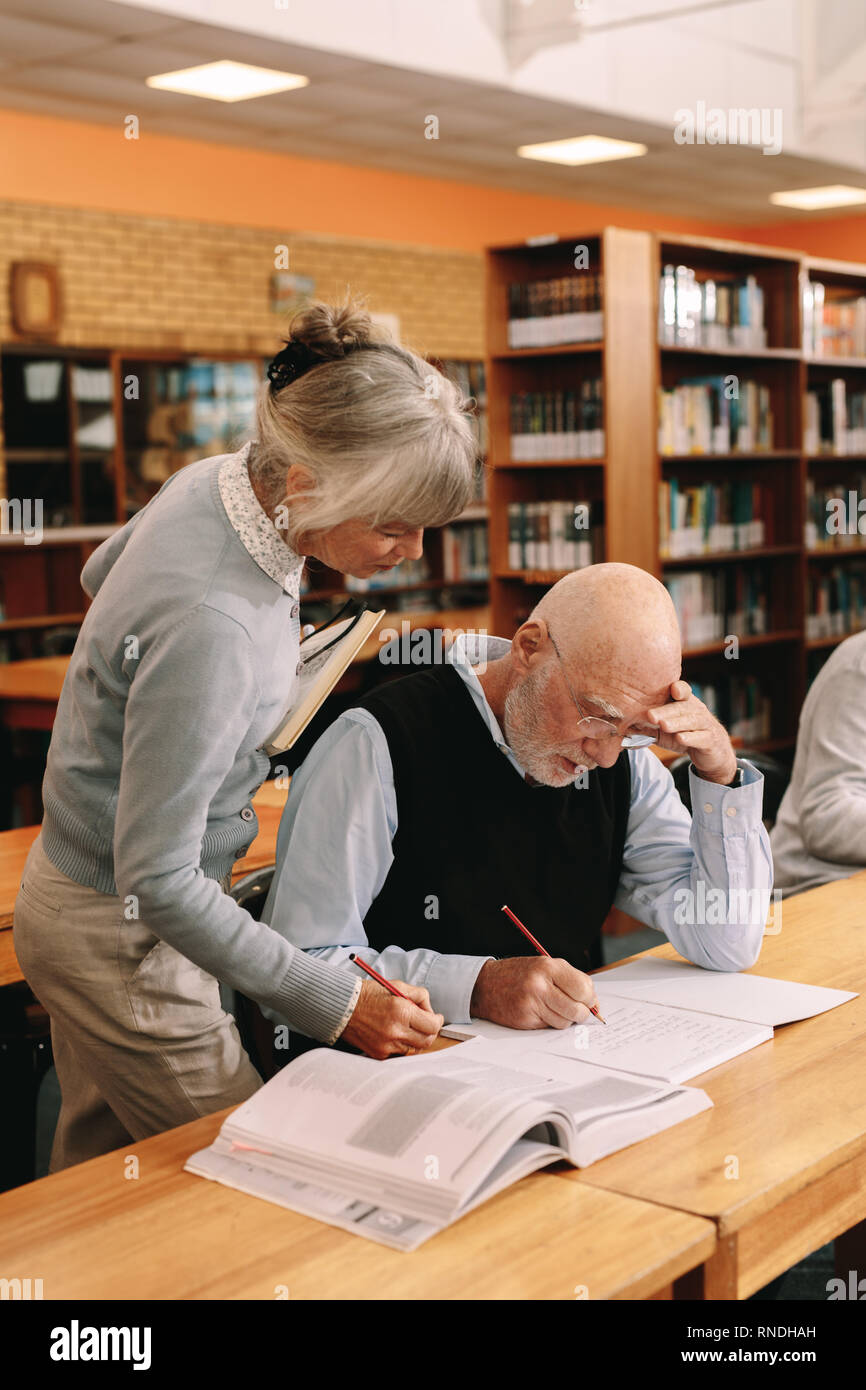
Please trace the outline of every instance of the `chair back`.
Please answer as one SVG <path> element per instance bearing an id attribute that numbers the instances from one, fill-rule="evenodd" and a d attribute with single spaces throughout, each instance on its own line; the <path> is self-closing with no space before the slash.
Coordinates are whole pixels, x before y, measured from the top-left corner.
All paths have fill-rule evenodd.
<path id="1" fill-rule="evenodd" d="M 277 1051 L 274 1046 L 274 1024 L 263 1015 L 257 1003 L 235 989 L 234 994 L 234 1014 L 242 1044 L 256 1069 L 265 1081 L 269 1080 L 289 1058 L 288 1051 Z M 231 887 L 230 896 L 256 920 L 260 919 L 275 871 L 275 865 L 270 865 L 244 876 Z"/>

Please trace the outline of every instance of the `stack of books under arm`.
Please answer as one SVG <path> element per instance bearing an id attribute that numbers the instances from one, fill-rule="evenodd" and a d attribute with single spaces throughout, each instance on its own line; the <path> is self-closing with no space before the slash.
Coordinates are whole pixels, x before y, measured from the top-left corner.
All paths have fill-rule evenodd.
<path id="1" fill-rule="evenodd" d="M 535 502 L 516 502 L 508 505 L 508 570 L 570 571 L 604 560 L 604 539 L 602 506 L 600 502 L 556 500 Z"/>
<path id="2" fill-rule="evenodd" d="M 804 545 L 809 550 L 855 549 L 866 545 L 866 472 L 850 477 L 846 482 L 818 485 L 813 477 L 807 476 L 806 484 Z"/>
<path id="3" fill-rule="evenodd" d="M 805 635 L 807 640 L 846 636 L 866 629 L 866 566 L 856 563 L 835 566 L 810 571 L 807 583 L 807 611 L 805 619 Z"/>
<path id="4" fill-rule="evenodd" d="M 824 283 L 810 280 L 803 290 L 803 351 L 809 357 L 866 357 L 866 295 L 857 295 L 854 291 L 844 292 L 835 291 L 832 298 L 827 298 Z"/>
<path id="5" fill-rule="evenodd" d="M 724 684 L 689 682 L 693 692 L 724 725 L 731 736 L 747 746 L 772 736 L 771 703 L 769 698 L 763 691 L 759 680 L 753 676 L 731 676 Z"/>
<path id="6" fill-rule="evenodd" d="M 764 320 L 764 297 L 762 289 L 753 274 L 732 280 L 705 278 L 699 280 L 695 271 L 687 266 L 665 265 L 660 281 L 658 326 L 659 342 L 663 346 L 700 347 L 710 349 L 739 348 L 745 350 L 762 350 L 768 345 Z"/>
<path id="7" fill-rule="evenodd" d="M 766 634 L 769 628 L 767 593 L 767 577 L 764 567 L 745 566 L 713 570 L 686 571 L 666 576 L 664 582 L 672 598 L 680 626 L 684 650 L 718 642 L 731 635 L 741 637 Z"/>
<path id="8" fill-rule="evenodd" d="M 601 378 L 584 380 L 579 390 L 555 390 L 540 392 L 522 392 L 512 395 L 510 403 L 511 462 L 533 462 L 555 459 L 601 458 L 605 449 L 605 437 Z"/>
<path id="9" fill-rule="evenodd" d="M 743 480 L 723 483 L 683 486 L 676 478 L 661 481 L 659 496 L 659 534 L 660 556 L 673 559 L 694 555 L 756 549 L 773 542 L 766 521 L 771 512 L 765 485 Z"/>
<path id="10" fill-rule="evenodd" d="M 673 388 L 660 387 L 658 394 L 659 423 L 658 430 L 658 448 L 661 455 L 712 454 L 765 451 L 773 448 L 773 422 L 769 388 L 753 380 L 717 375 L 684 380 Z"/>
<path id="11" fill-rule="evenodd" d="M 602 340 L 603 332 L 600 274 L 588 271 L 554 279 L 510 284 L 508 288 L 508 346 L 515 349 Z"/>
<path id="12" fill-rule="evenodd" d="M 804 448 L 807 455 L 815 456 L 823 454 L 832 455 L 866 454 L 866 391 L 848 391 L 845 379 L 838 378 L 828 382 L 814 384 L 807 390 L 804 406 Z"/>
<path id="13" fill-rule="evenodd" d="M 446 582 L 477 581 L 486 580 L 489 576 L 488 528 L 486 522 L 477 522 L 445 527 L 442 534 L 443 560 L 443 577 Z"/>

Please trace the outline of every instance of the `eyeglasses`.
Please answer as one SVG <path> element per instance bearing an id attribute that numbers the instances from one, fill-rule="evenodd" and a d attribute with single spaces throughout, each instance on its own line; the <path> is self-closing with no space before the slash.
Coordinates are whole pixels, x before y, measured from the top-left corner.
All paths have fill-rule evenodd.
<path id="1" fill-rule="evenodd" d="M 604 719 L 585 715 L 569 681 L 564 663 L 554 638 L 548 627 L 548 634 L 560 664 L 561 670 L 572 700 L 580 715 L 579 725 L 583 725 L 582 736 L 594 739 L 621 738 L 621 747 L 626 748 L 636 748 L 648 746 L 657 741 L 658 733 L 644 735 L 640 734 L 620 736 L 615 724 Z"/>

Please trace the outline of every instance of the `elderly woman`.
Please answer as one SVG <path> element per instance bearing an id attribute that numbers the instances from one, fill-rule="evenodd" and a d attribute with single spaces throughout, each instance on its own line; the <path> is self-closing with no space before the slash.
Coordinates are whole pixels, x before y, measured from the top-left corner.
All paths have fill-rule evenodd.
<path id="1" fill-rule="evenodd" d="M 151 501 L 89 558 L 81 579 L 93 601 L 81 629 L 57 711 L 43 788 L 44 824 L 28 859 L 15 909 L 15 947 L 28 981 L 48 1011 L 62 1105 L 51 1161 L 53 1171 L 243 1100 L 262 1084 L 218 995 L 221 980 L 283 1017 L 291 1029 L 329 1044 L 339 1038 L 378 1057 L 428 1047 L 441 1025 L 423 989 L 404 986 L 409 1002 L 310 957 L 244 911 L 227 894 L 232 863 L 244 855 L 258 830 L 251 800 L 270 768 L 262 745 L 291 699 L 299 665 L 299 583 L 305 556 L 362 578 L 421 554 L 423 527 L 443 524 L 461 511 L 469 497 L 476 446 L 461 394 L 422 358 L 376 334 L 368 314 L 350 303 L 339 308 L 315 303 L 293 321 L 287 345 L 271 365 L 259 402 L 257 439 L 236 453 L 202 460 L 173 475 Z"/>

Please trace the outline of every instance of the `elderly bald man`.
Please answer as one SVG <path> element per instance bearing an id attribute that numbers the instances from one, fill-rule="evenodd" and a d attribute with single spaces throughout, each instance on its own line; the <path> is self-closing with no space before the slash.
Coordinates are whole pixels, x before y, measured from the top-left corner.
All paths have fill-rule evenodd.
<path id="1" fill-rule="evenodd" d="M 597 999 L 587 970 L 601 963 L 601 926 L 613 904 L 667 935 L 683 956 L 706 968 L 736 972 L 758 960 L 772 881 L 772 860 L 762 818 L 762 777 L 747 761 L 737 760 L 727 732 L 681 678 L 680 634 L 669 594 L 653 576 L 627 564 L 600 564 L 569 574 L 549 590 L 512 639 L 458 638 L 444 663 L 381 687 L 333 722 L 296 772 L 278 836 L 276 873 L 263 918 L 298 946 L 353 971 L 351 950 L 385 975 L 427 988 L 433 1008 L 451 1022 L 481 1016 L 516 1028 L 563 1027 L 582 1020 Z M 689 754 L 693 818 L 684 808 L 666 769 L 648 744 Z M 507 902 L 553 957 L 540 957 L 500 910 Z"/>

